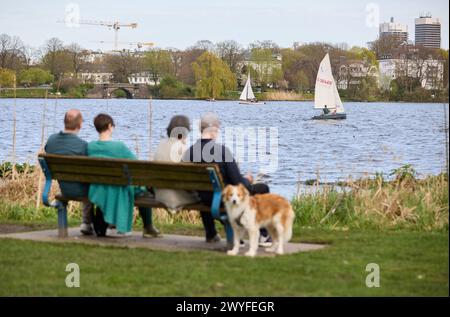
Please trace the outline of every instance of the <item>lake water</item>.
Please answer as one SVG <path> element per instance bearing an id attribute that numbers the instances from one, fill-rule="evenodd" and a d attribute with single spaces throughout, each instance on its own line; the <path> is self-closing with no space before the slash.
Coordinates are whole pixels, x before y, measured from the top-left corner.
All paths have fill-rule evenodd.
<path id="1" fill-rule="evenodd" d="M 264 105 L 240 105 L 236 102 L 230 101 L 152 100 L 151 104 L 152 140 L 152 153 L 161 138 L 165 136 L 165 129 L 171 117 L 176 114 L 186 114 L 192 122 L 208 111 L 214 111 L 220 115 L 223 127 L 266 128 L 267 135 L 272 127 L 278 130 L 278 156 L 277 169 L 264 174 L 261 179 L 270 185 L 272 191 L 290 198 L 297 192 L 297 182 L 316 178 L 318 172 L 321 181 L 328 182 L 344 180 L 350 176 L 355 178 L 380 172 L 387 175 L 393 169 L 410 163 L 421 176 L 439 173 L 445 169 L 444 106 L 440 104 L 374 103 L 345 103 L 348 120 L 329 122 L 308 120 L 316 113 L 311 102 L 269 102 Z M 42 126 L 44 121 L 45 140 L 51 133 L 60 131 L 63 127 L 63 115 L 69 108 L 79 108 L 82 112 L 86 121 L 79 136 L 89 141 L 98 138 L 92 122 L 95 115 L 101 112 L 108 112 L 116 121 L 115 139 L 123 141 L 143 159 L 149 158 L 149 101 L 117 99 L 108 100 L 66 99 L 60 100 L 28 99 L 16 99 L 16 159 L 20 162 L 36 163 L 36 154 L 41 146 Z M 12 147 L 14 99 L 0 99 L 0 161 L 12 160 Z M 240 164 L 243 173 L 249 171 L 256 175 L 266 162 L 244 162 Z"/>

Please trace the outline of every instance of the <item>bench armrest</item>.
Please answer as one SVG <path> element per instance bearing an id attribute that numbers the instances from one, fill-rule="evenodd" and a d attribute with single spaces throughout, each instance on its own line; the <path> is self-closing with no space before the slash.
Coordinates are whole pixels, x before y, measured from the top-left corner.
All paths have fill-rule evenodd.
<path id="1" fill-rule="evenodd" d="M 39 156 L 38 160 L 42 170 L 45 176 L 45 183 L 44 188 L 42 194 L 42 201 L 45 206 L 52 206 L 52 205 L 49 201 L 48 197 L 51 189 L 52 179 L 52 175 L 49 168 L 48 167 L 47 163 L 44 158 L 40 157 Z"/>
<path id="2" fill-rule="evenodd" d="M 222 190 L 218 176 L 215 169 L 211 167 L 207 168 L 209 175 L 210 179 L 213 186 L 213 198 L 211 206 L 211 212 L 213 217 L 217 219 L 220 219 L 220 214 L 221 194 Z"/>

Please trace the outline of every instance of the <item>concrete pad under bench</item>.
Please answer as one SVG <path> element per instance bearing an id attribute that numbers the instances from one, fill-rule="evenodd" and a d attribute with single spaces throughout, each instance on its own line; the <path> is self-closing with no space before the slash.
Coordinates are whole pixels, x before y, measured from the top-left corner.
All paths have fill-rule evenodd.
<path id="1" fill-rule="evenodd" d="M 207 250 L 211 251 L 222 252 L 226 252 L 226 243 L 225 239 L 217 243 L 206 243 L 203 237 L 179 235 L 167 234 L 163 234 L 163 237 L 155 238 L 143 238 L 141 231 L 134 231 L 131 236 L 119 237 L 107 237 L 85 236 L 81 234 L 79 228 L 69 228 L 69 237 L 64 239 L 58 238 L 58 230 L 49 230 L 2 234 L 1 233 L 0 238 L 6 238 L 46 242 L 73 243 L 80 243 L 103 246 L 110 246 L 132 248 L 144 248 L 156 250 L 175 251 L 188 251 L 192 250 L 203 251 Z M 321 249 L 325 247 L 325 244 L 300 243 L 288 243 L 285 247 L 285 254 L 290 254 Z M 273 254 L 265 252 L 264 248 L 259 247 L 258 256 L 273 256 Z M 249 248 L 247 240 L 245 246 L 240 249 L 240 254 L 243 255 Z"/>

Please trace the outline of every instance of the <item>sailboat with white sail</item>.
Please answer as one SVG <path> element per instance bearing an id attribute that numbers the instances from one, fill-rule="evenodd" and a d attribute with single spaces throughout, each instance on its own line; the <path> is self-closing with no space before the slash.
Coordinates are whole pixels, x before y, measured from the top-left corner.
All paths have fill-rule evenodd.
<path id="1" fill-rule="evenodd" d="M 247 77 L 246 83 L 242 92 L 239 99 L 241 99 L 240 100 L 239 104 L 265 104 L 265 102 L 261 102 L 257 101 L 253 92 L 251 85 L 250 72 Z"/>
<path id="2" fill-rule="evenodd" d="M 323 110 L 323 113 L 312 118 L 316 120 L 339 119 L 346 119 L 346 114 L 338 92 L 336 84 L 332 74 L 331 64 L 328 52 L 321 62 L 319 68 L 316 81 L 315 90 L 314 108 Z"/>

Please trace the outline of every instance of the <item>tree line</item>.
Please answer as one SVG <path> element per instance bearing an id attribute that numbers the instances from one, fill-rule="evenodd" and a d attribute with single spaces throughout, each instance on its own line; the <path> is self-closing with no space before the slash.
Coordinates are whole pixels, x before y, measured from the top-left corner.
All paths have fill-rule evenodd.
<path id="1" fill-rule="evenodd" d="M 99 71 L 112 74 L 112 82 L 128 82 L 128 78 L 133 74 L 147 71 L 153 84 L 151 88 L 153 96 L 164 98 L 196 97 L 201 98 L 220 98 L 230 92 L 236 92 L 245 82 L 248 73 L 251 77 L 253 86 L 260 92 L 274 91 L 284 91 L 300 94 L 313 93 L 319 64 L 326 53 L 330 54 L 333 73 L 341 91 L 343 98 L 349 100 L 395 100 L 426 99 L 437 95 L 448 99 L 448 50 L 435 50 L 408 45 L 400 46 L 393 38 L 385 37 L 372 42 L 369 48 L 355 47 L 348 49 L 344 46 L 318 42 L 306 44 L 293 48 L 283 48 L 271 41 L 256 41 L 245 47 L 233 40 L 213 43 L 204 39 L 183 50 L 169 48 L 144 51 L 123 50 L 112 53 L 105 53 L 101 59 L 89 61 L 85 58 L 92 53 L 75 43 L 65 45 L 60 39 L 50 38 L 40 49 L 33 49 L 23 43 L 18 37 L 0 34 L 0 87 L 11 87 L 15 78 L 17 84 L 27 87 L 50 84 L 57 90 L 68 91 L 82 85 L 78 74 L 88 71 Z M 411 70 L 398 70 L 396 79 L 389 82 L 386 88 L 379 84 L 381 79 L 370 73 L 362 77 L 360 72 L 350 71 L 353 65 L 361 65 L 368 69 L 378 70 L 378 60 L 390 55 L 408 60 L 406 65 L 418 73 L 412 74 Z M 444 73 L 437 89 L 425 91 L 421 86 L 424 76 L 434 75 L 431 71 L 423 72 L 424 66 L 419 64 L 430 58 L 444 62 Z M 441 78 L 435 74 L 435 78 Z"/>

